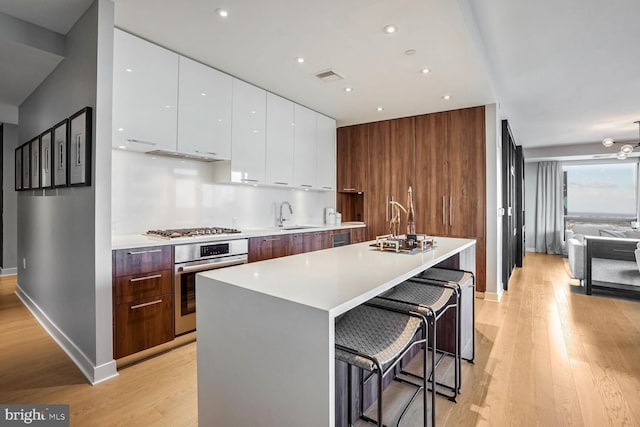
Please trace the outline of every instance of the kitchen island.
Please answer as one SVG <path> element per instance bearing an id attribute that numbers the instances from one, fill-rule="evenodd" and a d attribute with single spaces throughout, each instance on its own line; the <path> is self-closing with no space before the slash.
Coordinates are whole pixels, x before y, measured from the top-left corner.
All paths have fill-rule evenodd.
<path id="1" fill-rule="evenodd" d="M 200 425 L 225 426 L 285 426 L 292 425 L 333 426 L 335 422 L 334 322 L 336 317 L 378 295 L 424 270 L 455 256 L 460 268 L 475 272 L 475 240 L 436 237 L 437 246 L 430 251 L 414 254 L 383 252 L 373 249 L 368 242 L 233 267 L 199 274 L 196 283 L 199 305 L 197 315 L 198 345 L 198 412 Z M 462 340 L 463 357 L 474 345 L 463 333 Z M 466 317 L 473 327 L 473 315 Z M 468 297 L 473 301 L 473 289 Z"/>

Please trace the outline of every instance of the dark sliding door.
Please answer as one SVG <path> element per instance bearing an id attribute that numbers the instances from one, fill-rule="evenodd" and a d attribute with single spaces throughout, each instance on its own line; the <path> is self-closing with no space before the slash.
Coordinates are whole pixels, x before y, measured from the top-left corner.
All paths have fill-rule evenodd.
<path id="1" fill-rule="evenodd" d="M 501 277 L 504 289 L 508 291 L 508 282 L 514 267 L 522 267 L 524 252 L 524 196 L 523 192 L 524 162 L 522 147 L 516 145 L 507 120 L 502 120 L 502 204 L 505 210 L 503 217 L 502 231 L 503 239 L 502 244 L 503 256 Z"/>

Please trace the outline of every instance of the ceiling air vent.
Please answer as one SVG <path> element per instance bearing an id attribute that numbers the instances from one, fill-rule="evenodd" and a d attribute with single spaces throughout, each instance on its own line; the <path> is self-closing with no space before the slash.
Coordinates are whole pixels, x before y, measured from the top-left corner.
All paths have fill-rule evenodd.
<path id="1" fill-rule="evenodd" d="M 332 70 L 328 70 L 322 71 L 316 74 L 315 76 L 319 79 L 327 83 L 342 80 L 345 78 Z"/>

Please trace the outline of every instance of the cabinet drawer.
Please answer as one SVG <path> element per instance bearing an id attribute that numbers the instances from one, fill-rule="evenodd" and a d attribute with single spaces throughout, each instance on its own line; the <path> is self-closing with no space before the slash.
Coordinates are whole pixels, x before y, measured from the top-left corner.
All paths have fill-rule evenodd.
<path id="1" fill-rule="evenodd" d="M 158 247 L 150 247 L 130 249 L 117 250 L 115 257 L 115 276 L 118 277 L 131 275 L 135 275 L 168 269 L 172 269 L 172 246 L 162 246 Z"/>
<path id="2" fill-rule="evenodd" d="M 116 304 L 114 358 L 120 358 L 169 341 L 174 338 L 172 312 L 172 299 L 171 294 L 135 302 Z"/>
<path id="3" fill-rule="evenodd" d="M 171 293 L 172 274 L 172 270 L 164 270 L 136 275 L 131 275 L 116 278 L 116 286 L 115 290 L 116 300 L 116 304 L 120 303 L 136 301 L 155 296 Z"/>

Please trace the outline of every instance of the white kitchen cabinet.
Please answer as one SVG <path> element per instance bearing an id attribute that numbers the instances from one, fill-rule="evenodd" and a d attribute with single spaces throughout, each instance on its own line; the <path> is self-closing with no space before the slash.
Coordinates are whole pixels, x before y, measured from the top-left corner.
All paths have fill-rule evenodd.
<path id="1" fill-rule="evenodd" d="M 313 111 L 295 103 L 295 120 L 294 133 L 295 137 L 294 150 L 294 185 L 306 188 L 316 188 L 316 158 L 317 154 L 316 150 L 317 128 L 316 118 L 317 114 Z"/>
<path id="2" fill-rule="evenodd" d="M 294 103 L 271 93 L 267 93 L 266 122 L 266 183 L 275 185 L 286 186 L 293 185 L 294 179 L 294 130 L 295 126 L 294 107 Z"/>
<path id="3" fill-rule="evenodd" d="M 333 119 L 320 114 L 317 114 L 317 171 L 317 177 L 316 184 L 319 189 L 328 190 L 336 190 L 336 121 Z"/>
<path id="4" fill-rule="evenodd" d="M 178 61 L 179 55 L 120 30 L 114 28 L 113 113 L 113 130 L 112 145 L 118 147 L 126 147 L 133 150 L 142 151 L 164 150 L 176 151 L 178 86 Z"/>
<path id="5" fill-rule="evenodd" d="M 230 177 L 231 182 L 256 183 L 265 183 L 266 115 L 266 91 L 234 78 L 233 82 L 232 135 L 232 149 Z"/>
<path id="6" fill-rule="evenodd" d="M 179 88 L 178 111 L 177 150 L 181 153 L 216 159 L 231 159 L 231 125 L 232 103 L 232 77 L 217 70 L 181 56 L 179 60 Z"/>

